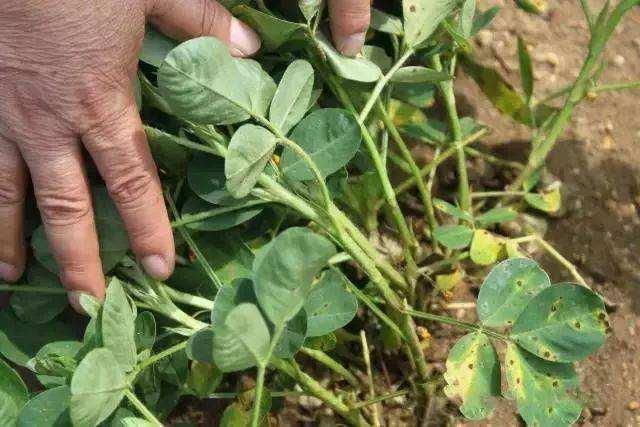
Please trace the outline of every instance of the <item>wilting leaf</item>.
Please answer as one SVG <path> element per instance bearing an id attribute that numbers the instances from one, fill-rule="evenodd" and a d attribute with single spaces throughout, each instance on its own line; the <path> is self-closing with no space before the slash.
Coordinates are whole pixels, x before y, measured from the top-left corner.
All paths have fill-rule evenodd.
<path id="1" fill-rule="evenodd" d="M 117 278 L 113 278 L 107 287 L 106 296 L 101 318 L 102 322 L 101 329 L 104 346 L 109 349 L 123 371 L 130 371 L 136 366 L 137 357 L 135 335 L 135 316 L 121 283 Z"/>
<path id="2" fill-rule="evenodd" d="M 84 358 L 76 370 L 71 382 L 71 399 L 70 408 L 71 418 L 75 427 L 93 427 L 99 424 L 112 414 L 116 410 L 124 396 L 124 392 L 127 387 L 126 379 L 119 363 L 109 349 L 95 349 Z"/>
<path id="3" fill-rule="evenodd" d="M 543 192 L 539 194 L 533 193 L 529 193 L 525 194 L 524 198 L 527 203 L 531 206 L 539 210 L 546 212 L 552 213 L 556 212 L 560 209 L 561 205 L 561 193 L 559 187 L 556 187 L 548 191 Z"/>
<path id="4" fill-rule="evenodd" d="M 286 135 L 292 127 L 296 125 L 304 116 L 308 108 L 314 83 L 314 72 L 312 66 L 306 60 L 296 60 L 288 66 L 279 84 L 271 104 L 269 116 L 270 120 Z"/>
<path id="5" fill-rule="evenodd" d="M 358 308 L 357 298 L 351 293 L 347 291 L 344 275 L 334 270 L 328 270 L 313 288 L 308 297 L 304 306 L 307 316 L 307 337 L 313 337 L 322 336 L 330 333 L 348 324 L 354 317 Z"/>
<path id="6" fill-rule="evenodd" d="M 217 325 L 214 331 L 213 344 L 213 353 L 215 364 L 224 372 L 230 372 L 242 370 L 265 363 L 271 337 L 265 321 L 257 307 L 250 303 L 242 303 L 232 310 L 221 324 Z"/>
<path id="7" fill-rule="evenodd" d="M 446 371 L 444 375 L 447 385 L 444 389 L 446 395 L 451 398 L 459 398 L 463 401 L 460 410 L 465 417 L 474 420 L 486 419 L 493 412 L 494 406 L 493 398 L 501 396 L 500 364 L 497 354 L 488 337 L 481 333 L 471 333 L 461 338 L 451 350 L 446 362 Z"/>
<path id="8" fill-rule="evenodd" d="M 450 291 L 462 282 L 463 274 L 461 270 L 457 269 L 453 273 L 447 274 L 440 274 L 436 276 L 436 282 L 435 287 L 440 291 L 444 293 Z"/>
<path id="9" fill-rule="evenodd" d="M 361 142 L 361 134 L 359 126 L 353 115 L 344 110 L 338 109 L 321 109 L 313 112 L 299 123 L 292 132 L 291 137 L 315 162 L 324 178 L 345 166 L 356 154 Z M 283 153 L 280 164 L 281 169 L 287 178 L 294 180 L 310 180 L 315 179 L 314 174 L 304 161 L 293 150 L 286 148 Z"/>
<path id="10" fill-rule="evenodd" d="M 478 315 L 481 321 L 485 326 L 494 327 L 511 326 L 531 300 L 541 291 L 551 285 L 549 277 L 534 260 L 514 258 L 506 260 L 495 266 L 487 276 L 482 285 L 478 296 L 477 307 Z"/>
<path id="11" fill-rule="evenodd" d="M 468 246 L 471 242 L 474 232 L 471 228 L 463 225 L 447 225 L 436 227 L 433 234 L 435 239 L 449 249 L 462 249 Z"/>
<path id="12" fill-rule="evenodd" d="M 33 398 L 27 403 L 20 413 L 16 426 L 19 427 L 66 427 L 72 425 L 69 411 L 69 407 L 71 398 L 71 393 L 68 386 L 64 385 L 59 387 L 44 391 Z"/>
<path id="13" fill-rule="evenodd" d="M 473 262 L 479 265 L 491 265 L 497 261 L 502 247 L 501 241 L 491 233 L 485 230 L 478 229 L 474 231 L 470 249 L 470 257 Z"/>
<path id="14" fill-rule="evenodd" d="M 455 0 L 402 0 L 403 9 L 405 42 L 411 47 L 416 47 L 425 42 L 437 28 L 440 23 L 453 11 L 457 4 Z"/>
<path id="15" fill-rule="evenodd" d="M 231 139 L 228 149 L 228 153 L 225 161 L 225 175 L 227 179 L 227 189 L 234 197 L 239 198 L 247 196 L 255 185 L 259 177 L 262 173 L 272 155 L 277 143 L 276 137 L 265 128 L 251 124 L 245 124 L 236 131 Z"/>
<path id="16" fill-rule="evenodd" d="M 572 362 L 583 359 L 598 349 L 605 341 L 608 323 L 603 301 L 599 296 L 583 286 L 567 283 L 553 285 L 543 290 L 531 300 L 517 319 L 512 330 L 511 335 L 515 342 L 527 350 L 544 359 L 556 362 Z"/>
<path id="17" fill-rule="evenodd" d="M 581 406 L 570 393 L 579 386 L 579 380 L 571 364 L 549 362 L 538 358 L 515 345 L 510 343 L 505 356 L 506 372 L 509 388 L 509 395 L 515 399 L 520 414 L 528 425 L 534 425 L 556 427 L 564 427 L 572 425 L 578 418 L 582 410 Z"/>
<path id="18" fill-rule="evenodd" d="M 317 40 L 320 47 L 325 54 L 329 62 L 336 74 L 348 80 L 368 83 L 377 81 L 382 75 L 381 70 L 374 63 L 363 57 L 357 57 L 353 58 L 344 56 L 337 51 L 333 46 L 331 42 L 326 39 L 321 33 L 317 33 Z"/>
<path id="19" fill-rule="evenodd" d="M 293 318 L 302 308 L 311 289 L 313 279 L 327 263 L 330 257 L 335 254 L 335 248 L 329 240 L 304 228 L 297 228 L 293 227 L 286 230 L 264 247 L 256 256 L 253 267 L 255 292 L 261 307 L 267 316 L 276 326 L 281 325 Z"/>

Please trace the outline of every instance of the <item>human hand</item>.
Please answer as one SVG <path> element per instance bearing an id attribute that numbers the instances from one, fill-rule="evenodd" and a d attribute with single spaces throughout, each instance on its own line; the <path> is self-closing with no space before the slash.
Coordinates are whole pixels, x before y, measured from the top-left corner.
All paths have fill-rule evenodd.
<path id="1" fill-rule="evenodd" d="M 0 204 L 0 278 L 13 282 L 21 276 L 25 263 L 25 248 L 23 236 L 23 212 L 28 169 L 48 239 L 60 270 L 60 279 L 68 290 L 70 303 L 78 310 L 77 292 L 85 292 L 100 298 L 104 296 L 104 278 L 101 265 L 90 192 L 84 168 L 81 146 L 85 147 L 96 164 L 125 223 L 132 249 L 150 276 L 162 280 L 170 276 L 174 266 L 174 243 L 155 165 L 150 153 L 135 102 L 132 89 L 146 19 L 165 34 L 179 40 L 209 34 L 225 41 L 234 56 L 252 55 L 260 48 L 260 42 L 256 34 L 213 0 L 103 0 L 99 2 L 80 0 L 4 0 L 0 14 Z"/>
<path id="2" fill-rule="evenodd" d="M 330 23 L 333 40 L 336 47 L 341 53 L 347 56 L 354 56 L 361 51 L 365 41 L 366 32 L 370 24 L 370 0 L 330 0 L 328 4 L 330 16 Z"/>

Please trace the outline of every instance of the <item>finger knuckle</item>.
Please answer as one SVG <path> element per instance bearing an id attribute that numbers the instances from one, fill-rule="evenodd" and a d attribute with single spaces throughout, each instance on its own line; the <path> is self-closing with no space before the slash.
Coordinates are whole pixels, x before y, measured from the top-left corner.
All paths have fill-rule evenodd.
<path id="1" fill-rule="evenodd" d="M 129 167 L 118 176 L 108 187 L 110 195 L 116 204 L 126 209 L 134 209 L 142 206 L 148 202 L 149 195 L 152 194 L 154 179 L 152 175 L 138 165 Z"/>
<path id="2" fill-rule="evenodd" d="M 73 225 L 78 223 L 91 214 L 92 205 L 89 199 L 84 195 L 84 191 L 77 189 L 57 189 L 55 192 L 46 190 L 37 192 L 38 205 L 43 221 L 46 225 L 58 226 Z"/>
<path id="3" fill-rule="evenodd" d="M 200 0 L 201 6 L 201 36 L 217 33 L 228 31 L 229 22 L 226 21 L 227 16 L 222 9 L 215 4 L 207 0 Z"/>
<path id="4" fill-rule="evenodd" d="M 22 203 L 24 196 L 24 191 L 16 184 L 12 178 L 8 177 L 4 177 L 0 173 L 0 206 L 5 206 L 16 205 Z"/>

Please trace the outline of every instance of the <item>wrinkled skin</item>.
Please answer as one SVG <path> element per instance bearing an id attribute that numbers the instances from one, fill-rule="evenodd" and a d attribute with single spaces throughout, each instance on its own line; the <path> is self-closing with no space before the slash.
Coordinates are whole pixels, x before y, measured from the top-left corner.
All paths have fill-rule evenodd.
<path id="1" fill-rule="evenodd" d="M 22 275 L 25 263 L 25 246 L 23 234 L 24 198 L 30 176 L 47 235 L 60 270 L 61 281 L 69 291 L 70 302 L 78 309 L 78 292 L 86 292 L 100 298 L 104 297 L 104 277 L 100 262 L 94 218 L 82 151 L 84 147 L 96 165 L 126 225 L 132 250 L 150 275 L 161 280 L 170 276 L 174 266 L 174 243 L 158 175 L 145 138 L 132 90 L 145 23 L 149 22 L 165 34 L 180 40 L 206 35 L 214 36 L 224 41 L 234 56 L 250 56 L 260 49 L 260 41 L 256 34 L 213 0 L 103 0 L 96 2 L 81 0 L 3 0 L 0 15 L 0 174 L 0 280 L 15 281 Z M 334 0 L 329 2 L 333 38 L 338 49 L 351 57 L 360 51 L 369 22 L 369 0 Z"/>

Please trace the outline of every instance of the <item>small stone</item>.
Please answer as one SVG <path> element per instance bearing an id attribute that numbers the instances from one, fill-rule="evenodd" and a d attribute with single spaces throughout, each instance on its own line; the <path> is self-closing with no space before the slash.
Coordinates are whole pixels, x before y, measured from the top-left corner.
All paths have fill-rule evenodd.
<path id="1" fill-rule="evenodd" d="M 486 29 L 481 29 L 477 34 L 476 39 L 480 47 L 486 47 L 490 45 L 493 40 L 493 33 L 490 31 Z"/>
<path id="2" fill-rule="evenodd" d="M 627 408 L 628 410 L 633 411 L 640 409 L 640 402 L 636 401 L 632 401 L 628 403 Z"/>
<path id="3" fill-rule="evenodd" d="M 626 60 L 625 59 L 623 56 L 618 54 L 614 56 L 613 61 L 612 61 L 615 66 L 620 67 L 624 66 Z"/>

